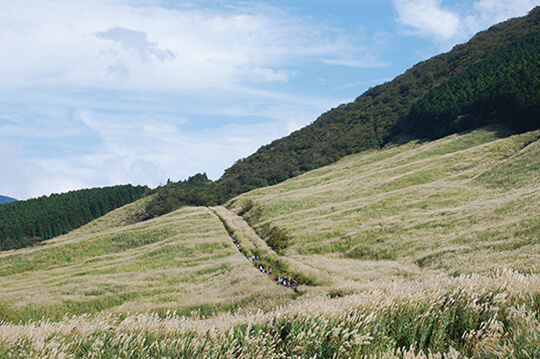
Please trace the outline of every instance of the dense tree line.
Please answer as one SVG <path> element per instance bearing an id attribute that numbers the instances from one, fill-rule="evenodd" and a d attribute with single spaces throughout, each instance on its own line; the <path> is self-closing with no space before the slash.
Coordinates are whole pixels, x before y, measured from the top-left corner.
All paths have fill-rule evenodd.
<path id="1" fill-rule="evenodd" d="M 215 182 L 208 179 L 206 174 L 198 174 L 191 177 L 184 181 L 174 182 L 168 181 L 167 185 L 158 188 L 153 191 L 156 195 L 148 204 L 145 211 L 139 219 L 144 220 L 156 217 L 170 212 L 183 206 L 189 205 L 194 206 L 209 206 L 216 205 L 220 202 L 216 189 Z"/>
<path id="2" fill-rule="evenodd" d="M 112 210 L 139 199 L 148 191 L 147 187 L 139 186 L 123 185 L 111 187 L 86 189 L 60 194 L 54 194 L 33 199 L 0 205 L 0 250 L 4 250 L 21 248 L 64 234 L 85 224 L 103 215 Z"/>
<path id="3" fill-rule="evenodd" d="M 517 132 L 529 131 L 540 127 L 540 31 L 525 36 L 485 61 L 475 64 L 464 72 L 450 79 L 433 90 L 412 106 L 410 113 L 403 120 L 399 128 L 420 137 L 438 138 L 454 133 L 481 127 L 490 124 L 501 124 Z"/>

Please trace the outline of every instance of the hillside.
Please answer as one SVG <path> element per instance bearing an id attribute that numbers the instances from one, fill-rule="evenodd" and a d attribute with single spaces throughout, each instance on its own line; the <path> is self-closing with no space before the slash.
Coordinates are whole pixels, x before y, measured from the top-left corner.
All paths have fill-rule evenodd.
<path id="1" fill-rule="evenodd" d="M 345 158 L 337 163 L 308 173 L 279 185 L 249 192 L 229 202 L 228 208 L 238 213 L 243 213 L 248 202 L 251 209 L 243 215 L 259 233 L 269 235 L 268 228 L 278 228 L 289 236 L 282 254 L 320 272 L 332 282 L 341 285 L 351 281 L 392 277 L 415 278 L 429 272 L 451 274 L 487 272 L 506 267 L 527 271 L 540 272 L 540 244 L 537 240 L 540 233 L 540 131 L 500 138 L 509 132 L 503 128 L 492 127 L 468 133 L 454 135 L 432 142 L 414 142 L 380 151 L 376 150 Z"/>
<path id="2" fill-rule="evenodd" d="M 208 179 L 205 174 L 197 174 L 184 181 L 172 182 L 153 190 L 157 194 L 137 219 L 144 220 L 157 217 L 184 206 L 211 206 L 221 204 L 238 195 L 254 189 L 276 184 L 306 172 L 335 162 L 347 155 L 380 148 L 389 143 L 419 138 L 432 139 L 493 124 L 503 125 L 517 133 L 540 129 L 540 78 L 540 6 L 524 17 L 506 21 L 476 35 L 468 43 L 456 46 L 453 50 L 420 63 L 392 81 L 370 89 L 351 103 L 342 105 L 323 114 L 311 124 L 285 137 L 260 148 L 257 152 L 236 162 L 215 182 Z M 69 231 L 96 217 L 86 217 L 85 221 L 75 221 L 66 226 L 67 221 L 59 216 L 51 216 L 32 210 L 23 216 L 19 216 L 19 224 L 11 223 L 7 228 L 0 222 L 0 249 L 20 248 Z"/>
<path id="3" fill-rule="evenodd" d="M 16 199 L 9 197 L 0 195 L 0 204 L 4 204 L 13 202 L 17 201 Z"/>
<path id="4" fill-rule="evenodd" d="M 436 139 L 452 134 L 494 124 L 503 125 L 517 133 L 540 129 L 540 78 L 540 7 L 536 7 L 527 16 L 506 21 L 478 34 L 465 44 L 455 46 L 451 51 L 421 62 L 390 82 L 371 88 L 351 103 L 341 105 L 323 114 L 311 124 L 287 136 L 262 147 L 255 153 L 238 161 L 226 171 L 219 180 L 192 183 L 191 179 L 169 184 L 156 190 L 160 195 L 149 205 L 146 218 L 152 218 L 184 205 L 215 205 L 247 191 L 279 183 L 311 170 L 333 163 L 350 154 L 381 148 L 389 143 L 399 143 L 405 139 Z"/>
<path id="5" fill-rule="evenodd" d="M 540 131 L 514 135 L 505 128 L 496 126 L 450 136 L 433 142 L 417 141 L 349 156 L 329 166 L 312 171 L 275 186 L 258 189 L 235 198 L 222 207 L 184 207 L 164 216 L 133 224 L 128 219 L 145 210 L 151 196 L 119 209 L 79 229 L 37 247 L 0 253 L 0 322 L 0 356 L 21 356 L 128 357 L 244 358 L 316 357 L 429 358 L 487 357 L 539 357 L 540 254 Z M 244 256 L 259 255 L 258 263 L 275 266 L 278 275 L 299 278 L 300 294 L 276 285 Z M 243 252 L 234 247 L 230 234 L 234 234 Z M 280 238 L 281 242 L 261 239 L 259 235 Z"/>
<path id="6" fill-rule="evenodd" d="M 540 98 L 540 7 L 536 7 L 525 17 L 506 21 L 476 35 L 468 43 L 456 46 L 451 51 L 432 58 L 416 65 L 390 82 L 375 87 L 367 91 L 351 103 L 342 105 L 323 114 L 311 124 L 285 137 L 260 148 L 257 152 L 239 161 L 229 168 L 218 182 L 219 193 L 226 199 L 252 189 L 275 184 L 309 170 L 330 164 L 347 155 L 371 149 L 377 149 L 404 132 L 410 136 L 435 139 L 465 130 L 470 130 L 491 124 L 502 124 L 517 132 L 529 131 L 540 128 L 539 108 Z"/>
<path id="7" fill-rule="evenodd" d="M 0 254 L 0 276 L 2 280 L 2 288 L 0 292 L 0 320 L 26 320 L 44 317 L 55 320 L 61 320 L 65 313 L 82 315 L 107 310 L 117 313 L 153 311 L 161 313 L 174 310 L 187 315 L 192 312 L 208 315 L 218 311 L 233 310 L 241 306 L 272 305 L 263 302 L 261 292 L 273 293 L 279 298 L 281 294 L 269 280 L 265 281 L 258 277 L 257 272 L 232 244 L 220 220 L 209 210 L 203 207 L 186 207 L 160 218 L 136 224 L 129 224 L 129 218 L 143 208 L 149 198 L 145 198 L 108 214 L 70 233 L 45 242 L 41 246 L 14 251 L 7 251 Z"/>
<path id="8" fill-rule="evenodd" d="M 23 248 L 66 233 L 102 216 L 112 210 L 139 199 L 148 191 L 148 187 L 124 185 L 110 187 L 86 189 L 60 194 L 54 194 L 37 198 L 5 204 L 0 207 L 0 250 Z"/>

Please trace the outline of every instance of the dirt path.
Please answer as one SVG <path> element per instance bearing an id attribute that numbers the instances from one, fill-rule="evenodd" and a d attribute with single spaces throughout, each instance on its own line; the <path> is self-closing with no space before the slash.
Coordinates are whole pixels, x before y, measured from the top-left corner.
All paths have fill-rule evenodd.
<path id="1" fill-rule="evenodd" d="M 301 284 L 321 285 L 330 283 L 328 276 L 317 269 L 300 262 L 292 258 L 280 255 L 273 250 L 264 240 L 260 238 L 250 225 L 240 216 L 222 206 L 218 206 L 209 208 L 223 223 L 232 240 L 240 245 L 239 250 L 258 268 L 261 266 L 266 269 L 273 268 L 273 279 L 276 275 L 281 278 L 286 276 L 289 280 L 295 279 Z M 251 259 L 256 256 L 260 259 L 254 261 Z"/>
<path id="2" fill-rule="evenodd" d="M 266 257 L 271 256 L 278 257 L 277 253 L 270 248 L 257 234 L 243 218 L 222 206 L 218 206 L 211 208 L 224 224 L 228 232 L 236 236 L 243 249 L 250 254 L 257 254 L 261 257 L 264 256 Z"/>

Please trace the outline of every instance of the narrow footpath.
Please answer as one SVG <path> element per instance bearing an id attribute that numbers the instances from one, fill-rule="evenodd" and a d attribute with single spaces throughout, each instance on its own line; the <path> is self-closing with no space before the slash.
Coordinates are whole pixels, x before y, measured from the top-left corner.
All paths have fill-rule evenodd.
<path id="1" fill-rule="evenodd" d="M 230 239 L 236 247 L 244 256 L 249 261 L 263 274 L 278 285 L 289 288 L 298 293 L 298 282 L 291 273 L 287 273 L 286 266 L 286 262 L 288 262 L 285 258 L 281 257 L 261 238 L 257 234 L 249 224 L 240 216 L 222 206 L 215 207 L 209 209 L 220 219 L 229 235 Z"/>

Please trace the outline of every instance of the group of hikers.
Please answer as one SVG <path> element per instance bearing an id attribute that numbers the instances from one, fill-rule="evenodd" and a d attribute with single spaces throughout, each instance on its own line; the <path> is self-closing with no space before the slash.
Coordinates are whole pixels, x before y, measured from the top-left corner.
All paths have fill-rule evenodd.
<path id="1" fill-rule="evenodd" d="M 270 266 L 267 270 L 262 264 L 259 263 L 258 268 L 260 271 L 262 273 L 269 276 L 277 285 L 281 285 L 289 288 L 298 293 L 298 284 L 296 280 L 290 279 L 286 276 L 282 278 L 276 275 L 272 279 L 272 269 Z M 246 254 L 244 254 L 246 258 L 250 261 L 257 267 L 257 263 L 259 262 L 259 255 L 250 257 Z M 238 243 L 237 238 L 234 234 L 230 234 L 230 237 L 237 248 L 241 252 L 243 252 L 240 244 Z"/>

